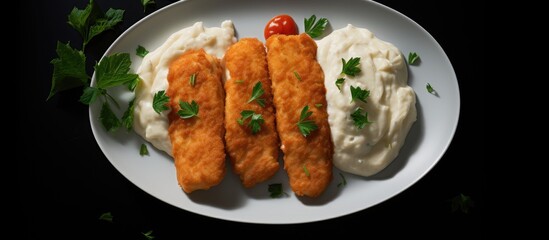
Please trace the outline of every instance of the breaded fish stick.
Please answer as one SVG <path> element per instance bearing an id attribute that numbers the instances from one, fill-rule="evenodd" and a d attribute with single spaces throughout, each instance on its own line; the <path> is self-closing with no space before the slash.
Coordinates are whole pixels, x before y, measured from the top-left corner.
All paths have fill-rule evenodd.
<path id="1" fill-rule="evenodd" d="M 225 116 L 225 126 L 226 130 L 225 139 L 228 153 L 235 173 L 239 175 L 243 185 L 247 187 L 251 187 L 258 183 L 266 180 L 273 176 L 279 168 L 278 157 L 279 141 L 275 126 L 275 116 L 272 104 L 271 82 L 268 75 L 266 55 L 263 43 L 254 38 L 244 38 L 229 48 L 225 55 L 225 65 L 228 78 L 225 84 L 226 97 Z M 248 125 L 249 118 L 242 125 L 237 122 L 243 110 L 251 110 L 257 114 L 261 114 L 264 122 L 258 132 L 254 133 Z M 264 107 L 255 101 L 249 102 L 254 87 L 260 81 L 264 94 L 259 98 L 264 99 Z"/>
<path id="2" fill-rule="evenodd" d="M 284 154 L 284 167 L 288 174 L 291 186 L 296 195 L 314 197 L 322 194 L 332 179 L 332 165 L 333 145 L 328 121 L 327 106 L 325 95 L 324 76 L 322 69 L 316 60 L 317 45 L 306 33 L 300 35 L 276 35 L 269 37 L 266 43 L 268 51 L 268 67 L 273 86 L 274 103 L 276 111 L 276 122 L 278 131 L 282 144 L 281 148 Z M 296 125 L 300 119 L 300 113 L 305 106 L 309 106 L 309 110 L 313 114 L 307 119 L 314 121 L 318 128 L 305 138 Z"/>
<path id="3" fill-rule="evenodd" d="M 217 59 L 207 54 L 202 50 L 186 52 L 170 64 L 168 78 L 169 85 L 166 93 L 170 98 L 169 105 L 171 109 L 169 116 L 169 132 L 176 169 L 178 182 L 185 192 L 189 193 L 199 189 L 207 189 L 220 183 L 225 173 L 225 156 L 223 136 L 224 101 L 225 97 L 222 82 L 222 69 Z M 195 100 L 199 107 L 198 115 L 184 120 L 177 113 L 180 109 L 180 101 L 190 103 Z M 194 75 L 194 85 L 190 79 Z"/>

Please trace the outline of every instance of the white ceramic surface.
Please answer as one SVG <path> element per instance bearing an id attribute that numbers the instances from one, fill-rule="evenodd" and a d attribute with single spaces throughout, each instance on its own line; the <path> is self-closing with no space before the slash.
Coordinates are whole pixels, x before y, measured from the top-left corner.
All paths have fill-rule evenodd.
<path id="1" fill-rule="evenodd" d="M 389 199 L 412 185 L 428 172 L 444 154 L 452 139 L 457 126 L 460 106 L 460 98 L 457 80 L 449 59 L 436 41 L 420 26 L 402 14 L 375 2 L 356 0 L 293 0 L 259 1 L 188 0 L 177 2 L 159 10 L 138 22 L 121 35 L 105 53 L 128 52 L 132 57 L 132 70 L 135 71 L 142 59 L 134 54 L 138 44 L 154 51 L 171 33 L 202 20 L 207 27 L 219 26 L 222 21 L 228 19 L 233 20 L 238 37 L 256 37 L 263 41 L 263 27 L 273 16 L 284 13 L 293 16 L 302 32 L 304 18 L 314 14 L 318 17 L 328 17 L 332 30 L 351 24 L 369 29 L 381 39 L 392 43 L 399 48 L 406 57 L 410 51 L 417 52 L 421 58 L 421 65 L 409 67 L 409 83 L 417 93 L 418 120 L 412 128 L 398 158 L 387 168 L 375 176 L 366 178 L 345 174 L 347 185 L 340 188 L 336 187 L 341 180 L 338 169 L 334 169 L 334 178 L 326 192 L 317 199 L 298 198 L 291 192 L 285 172 L 281 169 L 274 178 L 251 189 L 244 189 L 228 164 L 226 177 L 221 184 L 209 190 L 185 194 L 177 184 L 172 158 L 148 145 L 150 156 L 140 157 L 139 146 L 146 141 L 135 134 L 120 130 L 113 134 L 105 131 L 98 119 L 101 101 L 90 106 L 90 121 L 97 143 L 115 168 L 139 188 L 165 202 L 182 209 L 211 217 L 242 222 L 261 223 L 302 223 L 334 218 L 362 210 Z M 282 183 L 289 198 L 271 199 L 267 190 L 267 184 Z M 110 92 L 119 98 L 128 101 L 131 95 L 121 90 Z M 428 82 L 438 91 L 438 96 L 427 93 L 425 86 Z"/>

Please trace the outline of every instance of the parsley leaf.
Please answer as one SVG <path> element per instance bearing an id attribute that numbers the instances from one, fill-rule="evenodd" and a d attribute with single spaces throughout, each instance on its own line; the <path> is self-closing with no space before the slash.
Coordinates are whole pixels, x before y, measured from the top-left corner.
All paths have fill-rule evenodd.
<path id="1" fill-rule="evenodd" d="M 191 86 L 193 87 L 195 86 L 196 78 L 196 73 L 195 73 L 191 75 L 189 81 Z"/>
<path id="2" fill-rule="evenodd" d="M 142 143 L 140 147 L 140 154 L 141 156 L 148 155 L 149 155 L 149 152 L 146 144 Z"/>
<path id="3" fill-rule="evenodd" d="M 314 105 L 316 106 L 314 107 L 320 108 L 324 105 L 320 103 L 318 103 Z"/>
<path id="4" fill-rule="evenodd" d="M 415 52 L 410 52 L 408 58 L 408 63 L 411 65 L 416 65 L 417 61 L 421 59 L 420 58 L 419 55 Z"/>
<path id="5" fill-rule="evenodd" d="M 252 95 L 248 101 L 246 102 L 249 103 L 255 100 L 261 107 L 265 107 L 265 99 L 258 98 L 261 97 L 264 93 L 264 91 L 262 87 L 262 83 L 259 80 L 254 86 L 252 91 Z"/>
<path id="6" fill-rule="evenodd" d="M 325 18 L 320 18 L 315 24 L 316 19 L 316 15 L 312 15 L 309 19 L 306 18 L 304 19 L 305 31 L 311 38 L 316 38 L 322 35 L 325 30 L 328 23 L 328 20 Z"/>
<path id="7" fill-rule="evenodd" d="M 309 177 L 310 177 L 310 173 L 306 166 L 307 165 L 303 165 L 303 169 L 305 173 L 306 176 Z"/>
<path id="8" fill-rule="evenodd" d="M 51 63 L 54 67 L 52 78 L 52 84 L 49 95 L 47 99 L 48 100 L 58 92 L 80 86 L 85 85 L 90 77 L 87 75 L 85 65 L 86 58 L 82 51 L 75 50 L 68 44 L 62 44 L 61 42 L 57 42 L 57 46 L 56 50 L 58 57 L 52 60 Z"/>
<path id="9" fill-rule="evenodd" d="M 236 80 L 235 83 L 240 84 L 244 83 L 244 81 L 240 79 L 238 80 Z"/>
<path id="10" fill-rule="evenodd" d="M 436 89 L 435 91 L 434 88 L 429 84 L 431 83 L 427 83 L 426 88 L 429 93 L 434 94 L 436 93 Z"/>
<path id="11" fill-rule="evenodd" d="M 356 58 L 351 57 L 348 62 L 344 59 L 342 57 L 342 64 L 343 64 L 341 73 L 350 76 L 354 76 L 359 73 L 361 72 L 361 70 L 358 66 L 360 63 L 360 57 L 356 57 Z"/>
<path id="12" fill-rule="evenodd" d="M 105 57 L 95 66 L 97 85 L 98 88 L 105 89 L 122 85 L 127 84 L 131 84 L 139 75 L 128 73 L 130 69 L 131 64 L 130 55 L 127 53 L 117 53 L 110 56 Z"/>
<path id="13" fill-rule="evenodd" d="M 135 98 L 131 101 L 130 101 L 127 109 L 124 113 L 122 117 L 122 123 L 125 128 L 129 131 L 132 130 L 133 126 L 134 115 L 135 103 Z"/>
<path id="14" fill-rule="evenodd" d="M 138 45 L 138 47 L 136 49 L 136 55 L 141 57 L 145 57 L 149 52 L 146 48 L 140 45 Z"/>
<path id="15" fill-rule="evenodd" d="M 338 188 L 342 186 L 346 186 L 347 182 L 343 174 L 341 173 L 339 173 L 340 176 L 342 180 L 342 182 L 338 183 L 337 188 L 338 186 Z"/>
<path id="16" fill-rule="evenodd" d="M 152 234 L 154 232 L 151 230 L 145 233 L 141 233 L 149 240 L 151 240 L 155 238 Z"/>
<path id="17" fill-rule="evenodd" d="M 186 102 L 184 102 L 180 100 L 179 104 L 181 109 L 176 113 L 181 117 L 181 118 L 186 119 L 194 117 L 198 117 L 199 107 L 197 103 L 193 100 L 192 101 L 190 104 Z"/>
<path id="18" fill-rule="evenodd" d="M 368 113 L 366 112 L 365 111 L 363 116 L 362 113 L 361 113 L 363 109 L 359 107 L 351 114 L 351 117 L 354 122 L 355 126 L 359 127 L 358 128 L 358 129 L 362 129 L 368 124 L 370 124 L 373 123 L 368 120 Z"/>
<path id="19" fill-rule="evenodd" d="M 300 115 L 300 119 L 297 123 L 297 125 L 300 131 L 304 137 L 306 137 L 313 131 L 318 129 L 318 127 L 314 121 L 310 120 L 304 120 L 313 114 L 312 113 L 312 112 L 307 110 L 309 110 L 309 106 L 307 104 L 302 110 Z"/>
<path id="20" fill-rule="evenodd" d="M 155 3 L 155 1 L 153 0 L 140 0 L 142 5 L 144 9 L 143 12 L 145 12 L 148 5 L 156 4 Z"/>
<path id="21" fill-rule="evenodd" d="M 345 78 L 338 78 L 335 83 L 335 84 L 340 91 L 341 91 L 343 85 L 345 80 Z"/>
<path id="22" fill-rule="evenodd" d="M 264 120 L 261 114 L 256 114 L 254 111 L 250 110 L 245 110 L 241 112 L 241 118 L 237 119 L 237 121 L 240 125 L 244 125 L 244 121 L 249 118 L 251 118 L 250 121 L 247 126 L 248 126 L 252 129 L 252 133 L 255 134 L 261 130 L 261 126 L 264 122 Z"/>
<path id="23" fill-rule="evenodd" d="M 153 110 L 159 114 L 163 111 L 167 110 L 170 108 L 166 105 L 169 101 L 169 97 L 166 95 L 164 90 L 163 90 L 154 94 L 153 99 Z"/>
<path id="24" fill-rule="evenodd" d="M 475 205 L 473 200 L 472 200 L 470 196 L 467 196 L 461 193 L 450 200 L 451 204 L 452 212 L 460 211 L 464 213 L 468 213 L 470 208 L 475 206 L 473 205 Z"/>
<path id="25" fill-rule="evenodd" d="M 285 195 L 288 196 L 288 194 L 283 191 L 283 188 L 281 183 L 278 183 L 274 184 L 270 184 L 268 185 L 268 189 L 271 198 L 279 198 Z"/>
<path id="26" fill-rule="evenodd" d="M 101 122 L 107 131 L 113 132 L 117 130 L 121 125 L 121 122 L 112 110 L 108 102 L 104 102 L 102 107 L 101 110 L 99 118 Z"/>
<path id="27" fill-rule="evenodd" d="M 302 80 L 302 79 L 298 72 L 297 71 L 293 71 L 295 77 L 300 81 Z"/>
<path id="28" fill-rule="evenodd" d="M 128 90 L 132 92 L 134 92 L 136 88 L 141 80 L 141 79 L 142 78 L 138 77 L 136 78 L 128 84 Z"/>
<path id="29" fill-rule="evenodd" d="M 112 223 L 113 219 L 113 217 L 111 213 L 112 212 L 108 212 L 101 214 L 99 218 L 97 219 L 105 221 L 110 222 Z"/>
<path id="30" fill-rule="evenodd" d="M 93 103 L 97 98 L 99 96 L 105 93 L 100 89 L 93 87 L 86 87 L 84 90 L 82 95 L 81 96 L 79 101 L 84 104 L 89 105 Z"/>
<path id="31" fill-rule="evenodd" d="M 71 12 L 68 16 L 68 24 L 79 32 L 83 39 L 83 49 L 85 49 L 85 46 L 90 42 L 92 38 L 100 34 L 105 31 L 113 28 L 114 26 L 122 21 L 124 10 L 113 9 L 109 9 L 105 14 L 103 14 L 96 3 L 92 0 L 91 0 L 84 10 L 73 8 Z"/>
<path id="32" fill-rule="evenodd" d="M 353 102 L 355 100 L 359 100 L 365 103 L 367 103 L 366 98 L 370 95 L 370 91 L 365 89 L 364 90 L 362 89 L 358 86 L 356 88 L 352 86 L 350 86 L 351 95 L 352 99 L 351 102 Z"/>

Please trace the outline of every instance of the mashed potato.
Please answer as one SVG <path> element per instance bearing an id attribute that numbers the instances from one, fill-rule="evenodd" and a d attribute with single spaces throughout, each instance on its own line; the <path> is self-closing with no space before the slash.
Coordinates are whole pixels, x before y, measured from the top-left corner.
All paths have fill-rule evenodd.
<path id="1" fill-rule="evenodd" d="M 171 155 L 172 147 L 168 134 L 168 115 L 169 111 L 165 111 L 160 114 L 156 113 L 152 107 L 153 96 L 157 92 L 168 88 L 167 76 L 169 71 L 169 66 L 172 61 L 186 51 L 192 49 L 203 49 L 209 54 L 222 59 L 227 48 L 236 42 L 234 35 L 234 28 L 231 21 L 224 21 L 219 28 L 215 27 L 211 28 L 205 28 L 202 22 L 197 22 L 192 26 L 181 30 L 171 35 L 160 47 L 146 55 L 137 71 L 142 80 L 136 90 L 136 103 L 134 113 L 134 130 L 145 139 L 150 142 L 157 148 Z"/>
<path id="2" fill-rule="evenodd" d="M 370 176 L 377 173 L 389 165 L 398 154 L 402 146 L 411 126 L 416 121 L 415 93 L 407 84 L 408 75 L 405 61 L 396 47 L 375 37 L 369 30 L 355 27 L 349 24 L 347 27 L 337 30 L 318 42 L 318 53 L 317 58 L 324 71 L 327 94 L 329 120 L 334 146 L 334 165 L 342 171 L 364 176 Z M 360 73 L 354 77 L 348 75 L 340 92 L 334 82 L 341 77 L 342 63 L 342 58 L 348 61 L 351 57 L 360 57 Z M 369 114 L 368 118 L 371 123 L 362 129 L 356 127 L 350 115 L 359 106 Z M 356 101 L 351 102 L 350 86 L 359 87 L 370 90 L 370 95 L 367 99 L 367 103 Z"/>

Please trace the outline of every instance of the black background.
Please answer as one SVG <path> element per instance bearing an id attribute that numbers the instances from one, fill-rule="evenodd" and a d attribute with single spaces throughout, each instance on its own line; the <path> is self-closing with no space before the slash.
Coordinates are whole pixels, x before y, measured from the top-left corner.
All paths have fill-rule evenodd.
<path id="1" fill-rule="evenodd" d="M 463 236 L 469 237 L 483 235 L 484 188 L 484 115 L 480 109 L 484 102 L 483 91 L 484 37 L 482 32 L 484 21 L 480 15 L 484 10 L 482 4 L 463 1 L 378 1 L 408 16 L 429 31 L 449 56 L 458 77 L 462 100 L 459 125 L 452 144 L 440 162 L 421 180 L 400 194 L 374 207 L 340 218 L 308 224 L 278 225 L 245 224 L 208 218 L 173 207 L 143 192 L 122 176 L 107 160 L 96 143 L 89 124 L 88 108 L 78 102 L 81 89 L 63 92 L 47 102 L 53 68 L 49 61 L 55 57 L 56 41 L 71 42 L 73 47 L 81 46 L 81 37 L 66 23 L 68 14 L 73 7 L 84 8 L 87 0 L 67 0 L 47 1 L 20 1 L 18 42 L 19 71 L 16 90 L 19 94 L 17 128 L 20 133 L 17 140 L 18 152 L 24 156 L 18 160 L 19 203 L 23 214 L 20 222 L 24 237 L 31 239 L 53 238 L 126 239 L 145 239 L 140 233 L 152 230 L 157 239 L 189 238 L 189 234 L 202 232 L 203 236 L 220 233 L 228 237 L 309 237 L 334 233 L 340 236 L 359 234 L 364 238 L 376 235 L 392 238 L 399 236 L 430 236 L 434 237 Z M 125 9 L 124 21 L 116 29 L 96 38 L 88 45 L 86 52 L 89 74 L 92 65 L 121 33 L 138 20 L 173 1 L 157 0 L 157 4 L 144 13 L 139 0 L 97 0 L 102 9 L 114 8 Z M 451 211 L 449 200 L 461 193 L 470 196 L 476 204 L 468 214 Z M 114 216 L 113 223 L 97 220 L 101 214 L 110 211 Z"/>

